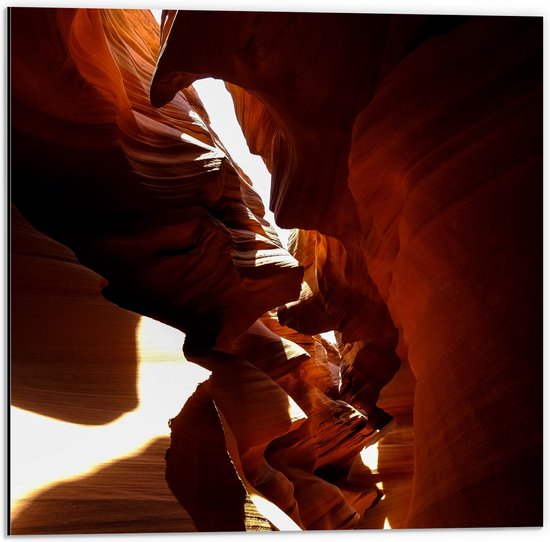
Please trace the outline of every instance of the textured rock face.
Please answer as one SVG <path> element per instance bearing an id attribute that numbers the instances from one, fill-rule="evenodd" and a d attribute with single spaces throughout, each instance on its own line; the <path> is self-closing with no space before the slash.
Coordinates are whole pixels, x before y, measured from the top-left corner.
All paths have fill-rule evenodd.
<path id="1" fill-rule="evenodd" d="M 348 473 L 363 448 L 379 439 L 365 416 L 339 397 L 338 388 L 330 369 L 326 351 L 318 339 L 300 335 L 282 327 L 271 316 L 266 316 L 241 335 L 230 353 L 213 351 L 196 354 L 186 351 L 186 357 L 211 369 L 213 377 L 199 389 L 172 424 L 172 446 L 169 452 L 167 478 L 172 490 L 186 509 L 192 513 L 199 530 L 238 530 L 244 527 L 244 493 L 239 478 L 254 502 L 277 529 L 344 529 L 356 526 L 363 514 L 380 496 L 373 479 L 354 479 Z M 227 518 L 220 517 L 220 510 L 226 510 L 225 504 L 213 508 L 210 493 L 205 493 L 197 503 L 197 488 L 210 481 L 209 486 L 223 485 L 231 492 L 233 509 Z M 264 497 L 276 505 L 284 514 L 265 508 Z M 197 433 L 196 419 L 200 419 L 201 436 Z M 222 455 L 224 438 L 229 455 Z M 206 450 L 219 457 L 204 456 Z M 228 499 L 227 493 L 214 498 Z"/>
<path id="2" fill-rule="evenodd" d="M 540 283 L 541 257 L 541 139 L 540 20 L 490 19 L 469 19 L 446 38 L 432 39 L 393 70 L 368 109 L 359 116 L 354 127 L 355 150 L 351 150 L 349 184 L 358 204 L 370 210 L 362 221 L 364 231 L 372 232 L 367 254 L 370 272 L 402 333 L 411 366 L 417 380 L 415 403 L 415 479 L 408 526 L 468 526 L 541 524 L 542 369 Z M 387 135 L 383 146 L 375 143 L 393 118 L 400 130 Z M 438 78 L 425 86 L 425 81 L 436 72 Z M 518 438 L 507 439 L 512 426 Z M 397 112 L 389 104 L 401 103 Z"/>
<path id="3" fill-rule="evenodd" d="M 450 527 L 532 525 L 542 524 L 542 382 L 540 326 L 542 34 L 541 19 L 191 12 L 167 12 L 158 62 L 158 29 L 148 12 L 108 10 L 12 10 L 13 199 L 20 212 L 40 230 L 73 249 L 80 261 L 107 279 L 104 295 L 124 308 L 159 319 L 187 333 L 184 355 L 213 372 L 172 422 L 172 443 L 167 459 L 167 484 L 201 530 L 244 530 L 246 495 L 277 529 L 381 528 L 386 516 L 393 527 Z M 295 227 L 288 255 L 263 217 L 262 203 L 208 126 L 208 118 L 193 90 L 186 85 L 206 75 L 225 79 L 251 149 L 261 155 L 273 174 L 271 207 L 280 226 Z M 361 449 L 374 442 L 387 418 L 381 406 L 395 417 L 398 428 L 379 444 L 379 475 L 359 461 Z M 337 347 L 324 343 L 317 334 L 337 329 Z M 381 495 L 375 483 L 382 481 L 387 498 L 371 509 Z"/>
<path id="4" fill-rule="evenodd" d="M 358 224 L 346 179 L 346 165 L 352 125 L 356 114 L 370 100 L 378 75 L 376 70 L 365 71 L 365 65 L 378 65 L 389 20 L 387 16 L 364 17 L 346 14 L 276 14 L 204 12 L 179 12 L 174 18 L 158 64 L 151 90 L 152 103 L 159 106 L 171 99 L 177 89 L 185 87 L 197 78 L 212 75 L 250 90 L 267 105 L 278 126 L 275 141 L 270 141 L 267 149 L 272 167 L 272 192 L 271 205 L 280 227 L 292 227 L 295 222 L 292 212 L 293 202 L 307 199 L 311 210 L 302 217 L 303 229 L 321 229 L 341 236 Z M 218 37 L 201 48 L 193 47 L 207 30 Z M 341 86 L 347 88 L 346 100 L 334 100 Z M 304 35 L 320 36 L 303 46 Z M 327 59 L 328 43 L 323 37 L 336 37 L 330 40 L 331 58 Z M 323 191 L 312 189 L 320 186 L 324 187 Z M 334 63 L 332 59 L 347 59 Z"/>
<path id="5" fill-rule="evenodd" d="M 237 166 L 220 149 L 224 146 L 208 128 L 208 118 L 192 89 L 180 94 L 172 104 L 158 111 L 148 104 L 148 87 L 158 52 L 158 34 L 150 15 L 144 12 L 88 10 L 14 10 L 13 15 L 13 201 L 22 214 L 38 228 L 71 248 L 80 261 L 103 277 L 105 297 L 124 308 L 159 319 L 186 332 L 186 356 L 212 370 L 212 379 L 202 386 L 175 421 L 167 472 L 168 484 L 202 531 L 244 529 L 247 493 L 276 528 L 350 528 L 358 523 L 363 513 L 381 496 L 373 479 L 348 480 L 346 474 L 360 450 L 378 438 L 372 421 L 339 398 L 336 380 L 323 347 L 310 337 L 300 337 L 307 350 L 281 336 L 294 333 L 267 318 L 265 325 L 258 320 L 267 311 L 298 297 L 303 270 L 283 248 L 271 227 L 263 220 L 263 205 Z M 18 332 L 15 404 L 46 413 L 29 390 L 30 353 L 23 347 L 30 334 L 37 345 L 40 339 L 26 313 L 37 299 L 25 291 L 25 280 L 18 292 Z M 30 272 L 33 248 L 22 239 L 38 235 L 14 212 L 14 239 L 20 244 L 17 272 Z M 135 364 L 129 361 L 121 394 L 129 399 L 118 404 L 118 415 L 135 407 Z M 97 424 L 104 420 L 67 412 L 47 395 L 48 414 L 73 421 Z M 81 269 L 71 254 L 52 242 L 43 249 L 46 261 L 62 257 Z M 68 372 L 86 370 L 79 358 L 93 353 L 81 345 Z M 93 324 L 87 332 L 101 340 L 102 328 Z M 210 492 L 219 491 L 219 502 L 214 508 Z M 92 390 L 90 396 L 95 400 L 107 390 Z M 35 368 L 49 370 L 36 356 Z M 61 357 L 61 376 L 69 359 Z M 318 468 L 333 473 L 318 476 Z M 82 300 L 83 313 L 90 302 Z M 88 55 L 93 46 L 97 56 Z"/>
<path id="6" fill-rule="evenodd" d="M 317 313 L 317 326 L 327 329 L 333 321 L 345 335 L 349 323 L 337 317 L 345 290 L 358 276 L 347 271 L 346 262 L 363 272 L 361 286 L 352 285 L 351 292 L 368 296 L 367 287 L 371 279 L 399 334 L 398 352 L 408 359 L 417 382 L 414 411 L 415 465 L 413 492 L 406 526 L 417 527 L 524 525 L 541 523 L 541 417 L 542 391 L 540 319 L 541 175 L 541 19 L 503 18 L 363 17 L 361 29 L 369 38 L 368 55 L 339 56 L 340 48 L 356 42 L 353 28 L 335 18 L 327 45 L 301 43 L 306 28 L 316 36 L 323 18 L 281 20 L 272 15 L 253 15 L 254 26 L 244 19 L 235 20 L 232 32 L 219 38 L 222 53 L 214 59 L 205 51 L 193 56 L 192 35 L 208 25 L 217 25 L 221 14 L 177 14 L 153 84 L 153 98 L 172 94 L 165 88 L 210 72 L 229 81 L 238 114 L 252 146 L 274 170 L 272 207 L 280 224 L 317 231 L 337 238 L 343 249 L 336 265 L 326 255 L 331 242 L 316 234 L 301 235 L 294 253 L 306 267 L 307 288 L 298 304 L 279 312 L 287 322 L 312 332 L 310 313 Z M 359 378 L 369 358 L 387 358 L 393 335 L 389 332 L 386 345 L 376 345 L 350 363 Z M 301 42 L 300 53 L 280 69 L 277 81 L 256 66 L 278 66 L 287 46 Z M 286 29 L 284 44 L 270 40 L 262 25 L 275 20 Z M 320 129 L 314 145 L 303 133 L 325 120 L 329 138 Z M 296 115 L 281 114 L 289 101 L 304 108 Z M 331 79 L 331 67 L 345 74 L 338 83 Z M 324 79 L 319 92 L 313 87 L 314 74 Z M 316 144 L 318 160 L 311 160 L 307 149 Z M 390 332 L 392 327 L 377 316 L 377 324 Z M 193 21 L 191 35 L 178 29 Z M 356 73 L 362 73 L 362 85 L 352 85 Z M 316 211 L 305 216 L 301 209 L 311 204 Z M 334 183 L 326 187 L 323 173 L 328 172 Z M 323 102 L 325 89 L 334 99 Z M 186 57 L 174 51 L 185 46 Z M 323 65 L 310 61 L 321 56 Z M 509 440 L 511 428 L 518 437 Z"/>
<path id="7" fill-rule="evenodd" d="M 207 118 L 194 92 L 190 90 L 159 112 L 149 105 L 148 87 L 158 52 L 158 30 L 152 15 L 141 12 L 86 10 L 14 10 L 13 15 L 12 103 L 14 171 L 13 201 L 36 227 L 71 247 L 79 259 L 109 281 L 103 293 L 110 300 L 130 310 L 153 317 L 213 343 L 225 341 L 245 330 L 261 313 L 297 296 L 302 273 L 294 260 L 282 249 L 273 231 L 262 218 L 262 202 L 213 143 L 211 135 L 199 115 Z M 98 55 L 91 60 L 88 50 L 93 47 Z M 52 97 L 44 103 L 44 94 Z"/>
<path id="8" fill-rule="evenodd" d="M 16 209 L 11 210 L 11 348 L 11 402 L 14 406 L 73 423 L 92 425 L 99 425 L 111 422 L 137 406 L 136 377 L 135 332 L 139 317 L 108 302 L 99 295 L 101 278 L 82 266 L 69 250 L 36 231 L 20 216 Z"/>

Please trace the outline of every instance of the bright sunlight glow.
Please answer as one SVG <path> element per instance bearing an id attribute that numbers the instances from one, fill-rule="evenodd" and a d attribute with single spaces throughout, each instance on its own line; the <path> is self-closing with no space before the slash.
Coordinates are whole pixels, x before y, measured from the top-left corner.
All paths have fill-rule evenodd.
<path id="1" fill-rule="evenodd" d="M 373 474 L 378 474 L 378 442 L 374 444 L 365 448 L 360 452 L 360 456 L 363 464 L 369 468 Z"/>
<path id="2" fill-rule="evenodd" d="M 320 336 L 324 338 L 327 342 L 333 345 L 336 345 L 337 343 L 335 335 L 335 334 L 334 330 L 326 332 L 320 333 Z"/>
<path id="3" fill-rule="evenodd" d="M 169 435 L 168 420 L 177 414 L 199 383 L 207 379 L 210 373 L 205 369 L 184 359 L 182 354 L 183 334 L 177 330 L 142 316 L 136 332 L 138 363 L 138 387 L 139 404 L 136 409 L 105 425 L 93 426 L 70 423 L 11 406 L 11 449 L 18 452 L 11 455 L 11 489 L 13 517 L 35 495 L 53 485 L 89 474 L 111 463 L 138 452 L 156 438 Z M 212 126 L 233 158 L 251 179 L 264 202 L 269 200 L 270 175 L 260 157 L 251 155 L 235 115 L 232 100 L 222 81 L 210 79 L 197 82 L 195 86 L 211 118 Z M 282 242 L 286 244 L 288 232 L 277 230 Z M 156 20 L 160 21 L 161 10 L 152 10 Z M 266 218 L 275 226 L 273 215 L 267 211 Z M 215 150 L 202 144 L 207 151 Z"/>
<path id="4" fill-rule="evenodd" d="M 22 506 L 39 493 L 53 485 L 90 474 L 111 463 L 134 454 L 147 447 L 156 438 L 169 435 L 168 420 L 176 415 L 199 384 L 209 377 L 209 371 L 184 359 L 182 353 L 183 333 L 149 318 L 142 317 L 136 330 L 139 406 L 111 423 L 99 426 L 91 426 L 65 422 L 11 406 L 11 449 L 18 452 L 11 454 L 11 479 L 12 513 L 14 518 Z M 213 128 L 231 155 L 250 178 L 265 203 L 269 200 L 270 175 L 260 157 L 251 155 L 235 115 L 231 98 L 222 81 L 207 79 L 196 82 L 195 86 L 210 116 Z M 361 459 L 374 473 L 378 472 L 378 443 L 361 451 Z M 285 527 L 291 530 L 300 528 L 279 510 L 272 510 L 273 504 L 254 494 L 254 502 L 259 509 L 269 509 L 269 515 L 276 513 L 289 523 Z M 292 402 L 288 409 L 292 419 L 303 418 L 302 410 Z M 287 242 L 288 232 L 276 228 L 283 243 Z M 273 215 L 266 208 L 266 218 L 275 227 Z M 334 334 L 322 334 L 329 342 L 334 343 Z M 152 10 L 156 18 L 160 20 L 160 10 Z M 386 517 L 384 528 L 391 528 Z"/>
<path id="5" fill-rule="evenodd" d="M 147 447 L 150 442 L 160 437 L 169 435 L 168 420 L 178 413 L 199 383 L 207 379 L 210 374 L 206 369 L 185 360 L 182 353 L 183 333 L 149 318 L 142 317 L 136 330 L 136 341 L 138 360 L 138 389 L 139 403 L 136 409 L 105 425 L 92 426 L 70 423 L 37 414 L 15 407 L 11 407 L 11 447 L 18 452 L 12 454 L 11 471 L 12 515 L 16 517 L 17 511 L 38 493 L 53 485 L 93 473 L 108 464 L 134 454 Z"/>
<path id="6" fill-rule="evenodd" d="M 379 442 L 376 443 L 363 449 L 360 453 L 360 458 L 363 464 L 369 468 L 373 474 L 379 474 L 379 468 L 378 464 L 379 458 Z M 390 529 L 392 528 L 388 518 L 386 517 L 384 521 L 383 529 Z M 381 481 L 376 483 L 378 489 L 383 490 L 383 484 Z M 382 499 L 385 497 L 383 495 Z"/>
<path id="7" fill-rule="evenodd" d="M 210 118 L 212 128 L 224 145 L 231 156 L 251 180 L 254 188 L 263 201 L 266 212 L 265 218 L 275 229 L 284 247 L 287 246 L 289 231 L 278 228 L 273 214 L 268 207 L 270 196 L 271 175 L 267 169 L 264 162 L 259 156 L 251 154 L 236 116 L 231 95 L 225 87 L 223 81 L 209 78 L 196 81 L 193 85 L 200 97 Z"/>
<path id="8" fill-rule="evenodd" d="M 281 229 L 276 225 L 273 213 L 269 209 L 271 176 L 263 161 L 259 156 L 251 154 L 236 116 L 231 96 L 225 87 L 223 81 L 209 78 L 196 81 L 193 85 L 200 97 L 210 118 L 212 128 L 224 145 L 231 156 L 251 180 L 254 188 L 263 201 L 266 212 L 265 218 L 275 229 L 285 249 L 288 242 L 289 231 Z M 160 25 L 162 10 L 152 9 L 152 14 Z"/>

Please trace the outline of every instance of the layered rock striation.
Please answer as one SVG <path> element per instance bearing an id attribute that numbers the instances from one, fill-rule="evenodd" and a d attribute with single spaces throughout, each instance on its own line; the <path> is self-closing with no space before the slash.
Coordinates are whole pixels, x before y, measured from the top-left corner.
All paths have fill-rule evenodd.
<path id="1" fill-rule="evenodd" d="M 253 150 L 261 153 L 273 172 L 271 207 L 279 224 L 316 232 L 301 233 L 293 252 L 305 266 L 305 286 L 299 302 L 278 311 L 284 321 L 310 333 L 333 327 L 342 332 L 345 341 L 365 341 L 346 349 L 343 382 L 350 401 L 359 400 L 372 382 L 385 383 L 397 366 L 393 346 L 408 361 L 417 382 L 414 407 L 415 460 L 413 490 L 406 527 L 467 527 L 541 524 L 542 378 L 540 320 L 542 134 L 541 19 L 534 18 L 255 14 L 176 13 L 152 85 L 152 102 L 166 102 L 177 88 L 209 73 L 227 80 L 236 104 L 236 111 Z M 206 49 L 192 46 L 203 29 L 231 21 Z M 216 58 L 209 50 L 220 44 Z"/>
<path id="2" fill-rule="evenodd" d="M 271 331 L 258 318 L 267 318 L 266 311 L 298 297 L 303 269 L 281 246 L 275 232 L 263 218 L 263 203 L 208 125 L 208 118 L 192 88 L 183 92 L 171 105 L 156 111 L 148 103 L 148 89 L 158 52 L 158 30 L 149 13 L 134 11 L 44 9 L 12 11 L 12 53 L 13 201 L 19 211 L 37 228 L 72 249 L 77 259 L 102 277 L 104 297 L 129 311 L 158 319 L 186 332 L 186 356 L 213 371 L 211 380 L 197 391 L 197 397 L 182 409 L 185 415 L 175 420 L 167 473 L 168 483 L 200 529 L 221 531 L 245 528 L 244 515 L 249 495 L 276 528 L 346 528 L 357 524 L 365 510 L 381 496 L 373 480 L 359 483 L 346 480 L 346 472 L 363 447 L 379 437 L 365 416 L 338 398 L 338 389 L 322 346 L 312 350 L 313 338 L 303 337 L 311 353 L 280 335 L 294 334 L 291 329 Z M 27 390 L 28 358 L 21 346 L 16 403 L 46 412 Z M 77 350 L 72 367 L 63 356 L 61 374 L 85 370 Z M 59 251 L 79 269 L 76 260 L 52 242 L 43 257 L 56 258 Z M 333 484 L 313 472 L 333 465 L 339 473 Z M 129 361 L 126 393 L 131 397 L 135 366 Z M 63 419 L 82 420 L 61 411 L 63 404 L 47 412 Z M 21 341 L 25 333 L 40 337 L 19 317 Z M 204 502 L 204 488 L 220 493 L 215 508 L 211 496 Z M 14 240 L 26 234 L 17 227 L 19 214 L 14 210 Z M 127 411 L 135 407 L 135 399 L 118 407 Z M 37 366 L 44 371 L 53 361 L 46 359 Z M 87 333 L 102 333 L 93 324 Z M 97 418 L 86 418 L 86 423 L 102 423 Z M 19 314 L 30 306 L 19 303 Z M 91 400 L 97 401 L 100 393 L 95 390 Z"/>
<path id="3" fill-rule="evenodd" d="M 276 529 L 338 529 L 382 526 L 383 514 L 394 527 L 461 527 L 541 525 L 542 521 L 542 385 L 540 321 L 542 122 L 541 20 L 534 18 L 460 17 L 167 11 L 160 33 L 149 11 L 17 9 L 12 10 L 12 189 L 14 205 L 36 228 L 71 248 L 81 262 L 105 278 L 104 297 L 126 309 L 158 319 L 185 332 L 184 355 L 212 372 L 174 420 L 167 462 L 167 484 L 201 530 L 245 530 L 245 509 L 249 498 Z M 251 150 L 261 155 L 272 172 L 271 208 L 279 225 L 296 228 L 287 253 L 263 217 L 263 203 L 208 125 L 208 117 L 190 84 L 208 75 L 226 80 Z M 363 448 L 376 443 L 392 416 L 398 428 L 379 444 L 378 473 L 361 462 Z M 318 334 L 336 329 L 335 347 Z"/>
<path id="4" fill-rule="evenodd" d="M 245 330 L 261 313 L 295 297 L 303 274 L 296 262 L 284 251 L 271 227 L 262 219 L 263 207 L 258 195 L 215 144 L 205 123 L 208 119 L 193 89 L 184 92 L 169 106 L 158 111 L 149 105 L 148 88 L 158 53 L 158 26 L 150 13 L 136 10 L 13 10 L 12 23 L 13 36 L 12 49 L 13 201 L 33 225 L 73 249 L 79 260 L 106 279 L 105 296 L 120 306 L 155 318 L 212 342 L 227 340 Z"/>

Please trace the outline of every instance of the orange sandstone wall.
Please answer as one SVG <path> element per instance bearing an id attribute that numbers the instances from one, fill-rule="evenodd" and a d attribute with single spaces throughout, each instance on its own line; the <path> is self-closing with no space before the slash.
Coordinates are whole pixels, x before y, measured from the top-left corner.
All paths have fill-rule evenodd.
<path id="1" fill-rule="evenodd" d="M 103 295 L 122 308 L 160 320 L 186 332 L 185 356 L 211 370 L 212 375 L 172 422 L 172 436 L 166 474 L 168 485 L 201 530 L 241 530 L 247 526 L 243 514 L 250 498 L 276 529 L 312 529 L 353 528 L 381 496 L 375 479 L 359 459 L 359 452 L 379 437 L 374 421 L 339 394 L 336 375 L 340 357 L 334 349 L 329 356 L 321 341 L 280 326 L 269 311 L 299 297 L 303 268 L 282 248 L 276 234 L 263 218 L 263 204 L 208 125 L 208 118 L 193 90 L 179 92 L 171 104 L 157 110 L 150 106 L 148 93 L 158 52 L 158 30 L 149 12 L 125 10 L 47 9 L 12 9 L 12 165 L 13 203 L 21 214 L 39 230 L 73 250 L 77 260 L 100 275 Z M 19 325 L 18 355 L 27 363 L 23 340 L 36 344 L 39 338 L 25 322 Z M 17 402 L 24 407 L 35 400 L 23 375 Z M 66 371 L 85 371 L 80 351 Z M 119 368 L 130 385 L 135 377 L 135 366 Z M 101 343 L 103 326 L 91 326 L 89 334 Z M 66 250 L 51 242 L 46 259 Z M 16 298 L 19 313 L 24 311 L 23 297 Z M 209 494 L 219 492 L 215 509 Z M 40 532 L 40 527 L 25 526 L 27 532 Z M 198 431 L 206 433 L 203 440 L 192 438 Z M 49 414 L 66 419 L 64 411 Z M 44 533 L 56 530 L 50 525 L 44 525 Z"/>
<path id="2" fill-rule="evenodd" d="M 541 226 L 542 150 L 541 21 L 536 19 L 496 18 L 470 18 L 448 34 L 427 39 L 386 74 L 369 105 L 358 114 L 353 129 L 347 182 L 362 226 L 341 237 L 353 259 L 359 252 L 399 331 L 401 356 L 406 356 L 417 381 L 414 408 L 414 485 L 406 527 L 466 527 L 540 525 L 542 521 L 542 453 Z M 343 306 L 334 299 L 340 282 L 353 283 L 357 275 L 345 272 L 331 281 L 334 265 L 311 237 L 301 238 L 294 252 L 319 283 L 326 280 L 325 313 Z M 250 96 L 231 86 L 237 104 L 246 104 Z M 350 370 L 358 380 L 363 370 L 357 358 Z M 315 246 L 314 263 L 301 255 Z M 244 130 L 256 133 L 241 113 Z M 301 217 L 297 211 L 293 226 L 301 227 Z"/>
<path id="3" fill-rule="evenodd" d="M 201 529 L 242 530 L 245 495 L 277 504 L 265 513 L 275 527 L 316 529 L 382 526 L 384 515 L 396 527 L 540 526 L 542 519 L 541 213 L 542 149 L 542 20 L 520 18 L 186 12 L 171 13 L 162 34 L 163 48 L 157 63 L 159 33 L 150 14 L 133 10 L 12 10 L 12 127 L 13 203 L 34 226 L 73 249 L 78 259 L 107 280 L 104 296 L 125 308 L 160 320 L 186 331 L 185 355 L 214 373 L 175 419 L 166 472 L 170 487 Z M 208 119 L 192 89 L 179 90 L 206 75 L 225 79 L 234 98 L 236 110 L 253 150 L 261 153 L 273 176 L 271 207 L 280 226 L 299 228 L 289 247 L 301 266 L 283 249 L 263 216 L 262 204 L 208 125 Z M 379 467 L 388 498 L 364 515 L 379 497 L 375 476 L 356 460 L 362 447 L 373 443 L 388 417 L 381 407 L 393 414 L 399 425 L 380 444 Z M 214 517 L 205 505 L 201 482 L 224 479 L 223 512 Z M 188 448 L 183 437 L 194 432 L 199 419 L 209 429 L 206 440 Z M 310 336 L 336 328 L 337 350 Z M 334 379 L 331 364 L 339 366 L 341 386 Z M 278 308 L 279 322 L 265 312 Z"/>
<path id="4" fill-rule="evenodd" d="M 246 329 L 261 313 L 296 296 L 303 272 L 283 249 L 270 226 L 263 220 L 262 202 L 221 151 L 214 147 L 200 102 L 192 90 L 178 96 L 174 102 L 158 112 L 149 105 L 148 89 L 158 51 L 158 28 L 150 12 L 114 10 L 35 10 L 12 11 L 12 36 L 13 201 L 35 226 L 73 249 L 79 260 L 106 279 L 105 297 L 123 307 L 156 318 L 212 343 L 223 341 Z"/>
<path id="5" fill-rule="evenodd" d="M 414 413 L 415 443 L 415 479 L 407 526 L 417 527 L 541 525 L 542 457 L 541 228 L 542 148 L 540 19 L 472 18 L 448 35 L 432 39 L 407 57 L 386 78 L 370 105 L 358 116 L 353 133 L 349 185 L 359 208 L 364 232 L 370 236 L 366 254 L 370 272 L 399 329 L 417 382 Z"/>
<path id="6" fill-rule="evenodd" d="M 287 322 L 311 332 L 329 327 L 330 315 L 342 310 L 342 286 L 353 284 L 354 302 L 372 280 L 399 336 L 397 352 L 409 362 L 417 382 L 414 407 L 415 460 L 413 490 L 406 527 L 452 527 L 538 525 L 542 520 L 541 235 L 542 139 L 541 18 L 353 16 L 353 23 L 344 17 L 247 14 L 236 20 L 221 14 L 179 13 L 176 17 L 153 83 L 153 99 L 167 99 L 174 87 L 209 73 L 227 80 L 239 117 L 253 148 L 262 153 L 273 172 L 272 208 L 280 225 L 312 230 L 334 237 L 343 245 L 337 264 L 327 256 L 328 241 L 315 234 L 301 235 L 293 252 L 307 268 L 300 301 L 278 312 Z M 214 61 L 204 49 L 193 56 L 192 36 L 227 19 L 237 27 L 216 38 L 221 51 Z M 358 289 L 356 275 L 346 267 L 351 259 L 362 280 Z M 349 322 L 340 320 L 336 327 L 346 334 Z M 366 337 L 372 331 L 369 319 L 364 318 Z M 378 365 L 392 352 L 386 347 Z M 320 39 L 303 42 L 306 33 Z M 357 381 L 362 373 L 357 361 Z M 272 122 L 263 122 L 269 112 Z"/>

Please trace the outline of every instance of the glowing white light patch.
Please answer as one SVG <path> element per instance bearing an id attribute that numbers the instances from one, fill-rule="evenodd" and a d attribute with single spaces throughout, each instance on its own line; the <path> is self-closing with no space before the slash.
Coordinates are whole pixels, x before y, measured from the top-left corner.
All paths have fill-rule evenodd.
<path id="1" fill-rule="evenodd" d="M 321 338 L 322 337 L 328 342 L 333 345 L 336 345 L 337 343 L 334 330 L 331 330 L 331 331 L 320 333 Z"/>
<path id="2" fill-rule="evenodd" d="M 306 420 L 307 416 L 305 413 L 291 397 L 287 395 L 288 404 L 288 408 L 287 406 L 289 417 L 292 423 L 302 420 Z"/>
<path id="3" fill-rule="evenodd" d="M 137 350 L 140 362 L 138 376 L 138 384 L 140 405 L 146 405 L 148 415 L 159 421 L 156 425 L 157 430 L 167 431 L 167 420 L 178 414 L 187 398 L 194 392 L 198 384 L 210 376 L 210 371 L 184 359 L 182 352 L 182 346 L 186 336 L 180 331 L 150 318 L 142 317 L 136 330 Z"/>
<path id="4" fill-rule="evenodd" d="M 280 531 L 303 531 L 292 519 L 273 503 L 262 496 L 254 492 L 251 491 L 250 498 L 260 513 L 268 519 Z"/>
<path id="5" fill-rule="evenodd" d="M 365 448 L 360 452 L 360 456 L 363 463 L 366 466 L 375 474 L 378 473 L 378 459 L 379 455 L 378 446 L 378 442 L 374 444 Z"/>
<path id="6" fill-rule="evenodd" d="M 151 11 L 154 17 L 159 25 L 159 27 L 161 23 L 162 9 L 152 9 L 149 11 Z"/>
<path id="7" fill-rule="evenodd" d="M 224 155 L 220 150 L 214 147 L 210 146 L 195 138 L 185 133 L 181 133 L 180 138 L 181 140 L 192 144 L 200 147 L 204 149 L 210 151 L 208 152 L 218 157 L 223 157 Z"/>
<path id="8" fill-rule="evenodd" d="M 138 361 L 138 374 L 137 385 L 139 401 L 138 407 L 108 424 L 97 426 L 92 426 L 69 423 L 14 407 L 11 408 L 11 475 L 12 517 L 16 516 L 22 505 L 38 493 L 55 484 L 90 474 L 102 467 L 138 452 L 155 439 L 169 435 L 168 421 L 178 413 L 199 383 L 207 379 L 211 373 L 205 369 L 185 360 L 182 353 L 183 333 L 149 318 L 142 317 L 136 330 L 136 346 Z"/>
<path id="9" fill-rule="evenodd" d="M 235 114 L 234 105 L 230 94 L 226 88 L 223 81 L 210 78 L 194 81 L 193 86 L 201 99 L 209 116 L 212 128 L 231 156 L 251 180 L 254 188 L 264 203 L 266 211 L 265 218 L 275 229 L 284 247 L 287 247 L 289 231 L 278 228 L 275 222 L 274 215 L 268 208 L 270 198 L 271 176 L 263 161 L 259 156 L 251 154 L 242 131 Z"/>

